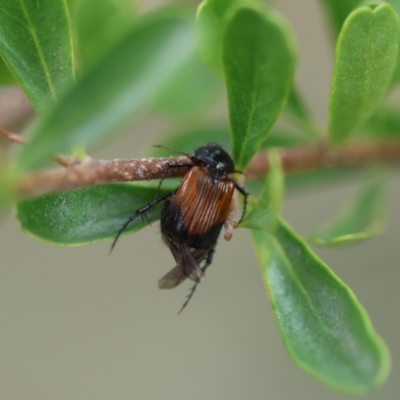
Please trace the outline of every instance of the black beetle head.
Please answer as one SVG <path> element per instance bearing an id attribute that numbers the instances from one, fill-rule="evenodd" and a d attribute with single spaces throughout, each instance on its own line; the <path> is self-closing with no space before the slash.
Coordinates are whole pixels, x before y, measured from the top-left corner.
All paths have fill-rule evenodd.
<path id="1" fill-rule="evenodd" d="M 194 160 L 195 164 L 201 164 L 209 170 L 211 177 L 214 183 L 220 179 L 228 174 L 233 173 L 235 170 L 234 162 L 231 156 L 219 145 L 215 143 L 211 143 L 204 146 L 199 147 L 195 152 L 194 156 Z"/>

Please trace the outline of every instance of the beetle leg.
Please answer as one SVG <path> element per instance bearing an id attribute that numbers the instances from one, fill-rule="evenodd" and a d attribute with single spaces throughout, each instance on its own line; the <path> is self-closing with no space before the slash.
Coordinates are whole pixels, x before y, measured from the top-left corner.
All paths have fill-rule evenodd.
<path id="1" fill-rule="evenodd" d="M 165 195 L 158 198 L 152 202 L 147 204 L 147 205 L 139 209 L 127 219 L 127 220 L 121 227 L 117 233 L 116 237 L 115 237 L 110 249 L 110 253 L 111 253 L 115 246 L 117 241 L 122 233 L 127 229 L 127 228 L 139 215 L 143 217 L 147 211 L 160 202 L 168 198 L 172 193 L 169 193 Z"/>
<path id="2" fill-rule="evenodd" d="M 249 193 L 242 187 L 239 184 L 235 183 L 235 187 L 244 197 L 244 201 L 242 214 L 240 219 L 238 222 L 238 224 L 240 224 L 245 216 L 247 205 Z"/>
<path id="3" fill-rule="evenodd" d="M 205 264 L 202 268 L 202 276 L 204 276 L 206 269 L 211 265 L 214 256 L 217 243 L 217 241 L 215 241 L 215 243 L 211 245 L 210 249 L 208 251 Z M 192 298 L 195 292 L 197 287 L 200 282 L 196 282 L 192 287 L 184 303 L 181 308 L 177 314 L 180 314 L 188 304 Z M 199 262 L 201 261 L 195 260 Z"/>

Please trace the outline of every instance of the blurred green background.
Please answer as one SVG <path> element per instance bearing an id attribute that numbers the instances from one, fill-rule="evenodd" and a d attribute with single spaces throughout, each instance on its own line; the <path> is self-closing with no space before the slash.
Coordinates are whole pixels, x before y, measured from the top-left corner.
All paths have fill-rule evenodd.
<path id="1" fill-rule="evenodd" d="M 246 230 L 237 230 L 229 243 L 221 239 L 214 262 L 191 304 L 180 316 L 176 316 L 190 285 L 186 284 L 172 291 L 159 291 L 156 281 L 174 265 L 170 251 L 162 244 L 158 224 L 121 239 L 112 256 L 108 256 L 110 243 L 104 242 L 78 248 L 60 248 L 41 243 L 21 233 L 11 214 L 5 217 L 0 234 L 0 399 L 238 399 L 340 399 L 348 397 L 331 391 L 297 368 L 289 358 L 279 336 Z M 353 290 L 369 313 L 375 327 L 391 349 L 393 368 L 389 380 L 383 387 L 364 398 L 392 400 L 399 398 L 400 322 L 398 307 L 400 300 L 398 263 L 400 258 L 400 213 L 395 211 L 400 201 L 399 178 L 392 179 L 388 227 L 385 235 L 352 247 L 316 251 Z M 292 1 L 280 0 L 275 5 L 292 24 L 298 41 L 300 56 L 297 81 L 318 120 L 325 125 L 332 63 L 332 52 L 321 9 L 315 0 Z M 348 183 L 288 194 L 284 206 L 284 216 L 300 233 L 307 234 L 329 218 L 354 191 L 355 187 Z M 148 119 L 116 142 L 92 155 L 97 158 L 119 158 L 140 157 L 148 154 L 151 145 L 160 142 L 160 136 L 166 129 L 166 121 Z"/>

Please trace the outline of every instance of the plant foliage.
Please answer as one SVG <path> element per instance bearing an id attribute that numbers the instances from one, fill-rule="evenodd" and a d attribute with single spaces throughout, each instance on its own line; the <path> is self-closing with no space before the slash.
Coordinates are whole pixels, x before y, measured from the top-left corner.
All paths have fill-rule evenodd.
<path id="1" fill-rule="evenodd" d="M 110 138 L 123 124 L 136 122 L 153 111 L 176 122 L 176 132 L 160 140 L 174 149 L 190 152 L 204 142 L 218 142 L 231 149 L 238 169 L 244 170 L 259 150 L 269 153 L 270 172 L 254 191 L 249 210 L 241 226 L 251 231 L 265 286 L 285 345 L 290 355 L 299 366 L 334 389 L 354 394 L 364 393 L 382 384 L 387 376 L 390 364 L 388 350 L 353 293 L 280 216 L 284 185 L 329 182 L 348 174 L 348 170 L 328 168 L 301 172 L 294 176 L 286 176 L 275 147 L 313 146 L 323 140 L 334 149 L 355 138 L 373 140 L 388 138 L 399 142 L 400 123 L 399 112 L 386 106 L 384 100 L 399 79 L 400 5 L 396 0 L 375 6 L 356 0 L 322 0 L 336 45 L 329 103 L 328 140 L 319 129 L 293 80 L 297 55 L 293 33 L 285 19 L 263 3 L 249 0 L 205 0 L 195 9 L 174 7 L 140 15 L 129 0 L 76 0 L 67 4 L 65 0 L 0 0 L 0 84 L 19 83 L 39 115 L 26 131 L 27 143 L 3 170 L 0 185 L 0 200 L 10 202 L 15 188 L 12 182 L 52 162 L 52 157 L 60 153 L 71 154 L 77 148 L 86 148 Z M 16 215 L 23 230 L 44 240 L 61 245 L 80 245 L 111 238 L 131 212 L 155 198 L 156 190 L 151 186 L 127 183 L 91 187 L 16 201 Z M 347 209 L 328 227 L 317 232 L 311 239 L 320 244 L 345 243 L 374 236 L 380 232 L 383 224 L 382 201 L 383 179 L 366 186 Z M 210 112 L 225 89 L 229 116 L 216 126 L 200 116 Z M 160 207 L 153 209 L 147 220 L 134 222 L 128 231 L 133 232 L 160 217 Z M 286 118 L 297 126 L 286 124 L 283 131 L 275 125 L 278 118 Z"/>

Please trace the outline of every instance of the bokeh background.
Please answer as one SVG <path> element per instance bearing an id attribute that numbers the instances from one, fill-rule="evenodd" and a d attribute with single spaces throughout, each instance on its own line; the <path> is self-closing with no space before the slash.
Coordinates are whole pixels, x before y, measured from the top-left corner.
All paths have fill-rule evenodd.
<path id="1" fill-rule="evenodd" d="M 22 233 L 10 212 L 4 217 L 0 232 L 0 399 L 70 399 L 193 399 L 252 399 L 287 400 L 292 399 L 342 399 L 348 396 L 333 392 L 299 369 L 290 360 L 280 338 L 265 292 L 248 233 L 244 230 L 237 230 L 231 242 L 220 241 L 212 267 L 189 307 L 179 316 L 175 316 L 190 286 L 186 284 L 172 291 L 158 291 L 157 281 L 174 263 L 168 249 L 162 244 L 158 224 L 122 239 L 112 256 L 108 256 L 110 242 L 104 242 L 82 247 L 66 248 L 50 246 Z M 389 380 L 382 388 L 364 397 L 368 399 L 394 400 L 400 397 L 400 328 L 399 305 L 400 214 L 397 210 L 400 203 L 399 177 L 391 179 L 388 226 L 384 235 L 356 246 L 315 250 L 353 290 L 370 315 L 375 327 L 391 349 L 393 368 Z M 332 63 L 332 51 L 320 4 L 314 0 L 293 1 L 281 0 L 275 4 L 291 23 L 297 37 L 300 56 L 297 81 L 318 121 L 325 124 Z M 330 217 L 355 190 L 351 182 L 290 193 L 284 203 L 284 217 L 301 233 L 306 234 Z M 147 120 L 114 143 L 94 153 L 93 157 L 112 158 L 143 156 L 165 131 L 165 121 Z"/>

